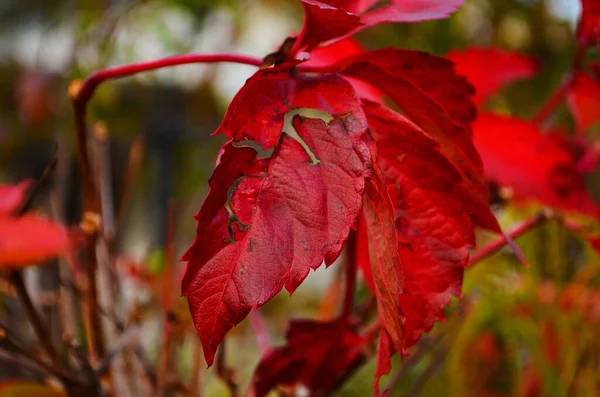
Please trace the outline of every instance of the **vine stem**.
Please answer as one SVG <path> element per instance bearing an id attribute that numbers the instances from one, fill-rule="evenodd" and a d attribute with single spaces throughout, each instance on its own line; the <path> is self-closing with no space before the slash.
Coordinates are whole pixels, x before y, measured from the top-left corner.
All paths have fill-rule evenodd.
<path id="1" fill-rule="evenodd" d="M 507 233 L 505 234 L 512 239 L 514 239 L 542 225 L 554 217 L 550 211 L 541 211 L 530 218 L 522 222 Z M 508 240 L 503 236 L 499 236 L 474 253 L 471 258 L 471 264 L 473 265 L 498 252 L 503 247 L 506 245 Z"/>
<path id="2" fill-rule="evenodd" d="M 581 70 L 586 50 L 585 46 L 579 46 L 576 51 L 573 61 L 570 73 L 556 89 L 534 117 L 532 121 L 534 125 L 540 127 L 561 104 L 564 100 L 568 93 L 573 81 L 573 79 L 576 73 Z"/>

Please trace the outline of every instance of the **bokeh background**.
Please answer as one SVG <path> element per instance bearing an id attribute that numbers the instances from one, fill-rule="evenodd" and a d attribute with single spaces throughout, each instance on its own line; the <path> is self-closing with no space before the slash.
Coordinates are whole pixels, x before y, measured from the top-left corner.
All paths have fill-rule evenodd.
<path id="1" fill-rule="evenodd" d="M 0 181 L 16 181 L 40 176 L 58 143 L 58 163 L 47 210 L 66 224 L 76 223 L 81 212 L 80 193 L 71 109 L 66 90 L 70 82 L 102 68 L 189 52 L 236 52 L 263 57 L 302 26 L 301 8 L 292 0 L 1 0 L 0 5 Z M 599 283 L 600 259 L 585 242 L 552 221 L 518 241 L 532 266 L 527 270 L 506 250 L 468 270 L 464 288 L 465 300 L 449 309 L 449 321 L 438 326 L 423 341 L 418 362 L 403 369 L 393 395 L 454 396 L 600 396 L 600 296 Z M 109 156 L 114 190 L 124 203 L 118 214 L 120 269 L 126 295 L 121 305 L 133 307 L 145 325 L 143 339 L 150 356 L 156 358 L 161 324 L 155 306 L 160 306 L 169 202 L 175 203 L 177 255 L 182 254 L 195 235 L 194 215 L 207 193 L 208 182 L 223 136 L 212 137 L 231 98 L 253 72 L 253 67 L 222 64 L 181 66 L 103 84 L 90 105 L 89 119 L 104 121 L 109 135 Z M 358 39 L 368 50 L 388 46 L 424 50 L 438 55 L 473 46 L 519 50 L 540 60 L 540 72 L 532 79 L 513 84 L 485 106 L 527 118 L 532 117 L 569 70 L 575 50 L 574 31 L 580 11 L 579 0 L 466 0 L 464 6 L 448 20 L 375 27 L 359 34 Z M 284 292 L 262 309 L 275 342 L 282 342 L 289 317 L 327 317 L 333 311 L 327 297 L 335 295 L 336 267 L 314 272 L 291 299 Z M 199 352 L 185 302 L 179 296 L 179 282 L 171 283 L 182 325 L 178 338 L 178 370 L 184 380 L 200 369 L 205 396 L 227 396 L 226 390 L 204 366 L 195 364 Z M 254 335 L 245 322 L 233 330 L 228 362 L 238 370 L 242 384 L 246 384 L 259 356 Z M 360 370 L 340 392 L 340 396 L 371 396 L 373 363 Z M 497 214 L 507 228 L 538 209 L 503 207 Z M 42 272 L 27 272 L 30 287 L 45 290 L 55 285 L 51 268 Z M 565 108 L 556 115 L 564 125 L 574 123 Z M 0 378 L 10 378 L 12 369 L 0 362 Z M 590 190 L 599 191 L 593 175 L 588 179 Z M 50 303 L 45 315 L 53 316 Z M 10 311 L 10 301 L 1 309 Z"/>

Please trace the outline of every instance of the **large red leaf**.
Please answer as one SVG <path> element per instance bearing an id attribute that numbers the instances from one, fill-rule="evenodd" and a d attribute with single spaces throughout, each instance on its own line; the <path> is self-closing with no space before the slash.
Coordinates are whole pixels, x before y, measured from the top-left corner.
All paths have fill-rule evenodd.
<path id="1" fill-rule="evenodd" d="M 287 133 L 282 133 L 271 159 L 259 159 L 253 148 L 235 148 L 235 142 L 228 143 L 210 182 L 211 189 L 208 198 L 197 215 L 198 227 L 196 239 L 182 259 L 189 263 L 183 281 L 183 293 L 187 296 L 195 325 L 202 341 L 207 362 L 212 363 L 216 348 L 227 331 L 244 319 L 250 310 L 264 304 L 284 287 L 292 293 L 312 269 L 319 267 L 324 260 L 328 266 L 336 259 L 360 210 L 364 188 L 364 178 L 371 170 L 369 149 L 366 141 L 366 123 L 360 106 L 348 105 L 347 110 L 328 123 L 318 119 L 294 117 L 294 126 L 298 135 L 318 161 L 314 162 L 301 144 Z M 349 94 L 342 99 L 349 102 L 356 98 L 349 84 L 342 79 L 323 75 L 323 88 L 340 91 L 336 95 Z M 323 96 L 313 90 L 311 101 L 320 105 L 320 109 L 328 108 L 329 104 L 318 102 Z M 232 129 L 231 136 L 254 138 Z M 309 92 L 296 91 L 298 99 Z M 319 84 L 309 85 L 317 91 Z M 299 76 L 298 81 L 303 82 L 305 77 Z M 247 96 L 247 103 L 255 99 Z"/>
<path id="2" fill-rule="evenodd" d="M 529 57 L 514 51 L 510 51 L 491 48 L 471 48 L 461 51 L 455 51 L 448 54 L 448 58 L 454 62 L 456 71 L 459 74 L 467 77 L 470 83 L 475 87 L 476 91 L 474 101 L 476 105 L 480 105 L 487 99 L 499 91 L 503 86 L 516 80 L 523 79 L 533 76 L 537 69 L 537 63 Z"/>
<path id="3" fill-rule="evenodd" d="M 593 78 L 584 72 L 579 72 L 574 77 L 568 94 L 567 101 L 569 108 L 575 119 L 578 129 L 583 132 L 593 125 L 600 122 L 600 81 Z"/>
<path id="4" fill-rule="evenodd" d="M 472 142 L 471 122 L 476 118 L 476 110 L 470 98 L 473 93 L 473 88 L 465 79 L 456 75 L 451 61 L 416 51 L 389 49 L 382 49 L 357 55 L 340 62 L 337 66 L 343 74 L 362 79 L 379 88 L 395 102 L 410 119 L 440 144 L 440 150 L 461 174 L 470 211 L 478 225 L 499 232 L 500 228 L 495 218 L 489 209 L 489 194 L 483 173 L 482 162 Z"/>
<path id="5" fill-rule="evenodd" d="M 378 2 L 374 0 L 300 0 L 304 8 L 305 16 L 304 24 L 298 39 L 297 49 L 311 50 L 320 44 L 352 35 L 365 28 L 383 23 L 396 22 L 412 22 L 444 18 L 458 9 L 465 0 L 391 0 L 388 4 L 378 7 L 374 7 Z"/>
<path id="6" fill-rule="evenodd" d="M 582 45 L 591 45 L 600 41 L 600 0 L 581 0 L 582 6 L 582 12 L 580 21 L 577 30 L 577 38 Z"/>
<path id="7" fill-rule="evenodd" d="M 544 135 L 530 122 L 513 117 L 483 113 L 474 125 L 475 143 L 483 159 L 488 179 L 513 189 L 516 197 L 523 199 L 533 199 L 546 205 L 569 211 L 573 211 L 594 216 L 600 216 L 600 210 L 586 191 L 582 175 L 577 169 L 574 156 L 568 149 L 563 137 L 556 135 Z"/>
<path id="8" fill-rule="evenodd" d="M 247 397 L 263 397 L 272 389 L 277 386 L 289 386 L 302 385 L 307 388 L 311 396 L 327 395 L 341 383 L 346 375 L 363 362 L 365 358 L 364 352 L 366 341 L 354 331 L 353 326 L 345 318 L 333 322 L 295 321 L 291 322 L 286 338 L 287 342 L 285 346 L 270 351 L 263 357 L 255 370 Z"/>
<path id="9" fill-rule="evenodd" d="M 69 241 L 67 231 L 61 226 L 46 219 L 31 215 L 28 215 L 20 218 L 0 217 L 0 268 L 16 268 L 30 265 L 34 265 L 57 256 L 66 252 L 69 247 Z"/>
<path id="10" fill-rule="evenodd" d="M 395 224 L 398 237 L 398 249 L 404 277 L 404 293 L 400 295 L 400 306 L 405 317 L 404 328 L 405 347 L 409 347 L 417 341 L 423 332 L 429 331 L 436 321 L 442 320 L 444 307 L 449 304 L 451 295 L 460 295 L 464 267 L 469 264 L 469 249 L 475 247 L 474 225 L 469 212 L 460 174 L 454 166 L 443 154 L 435 140 L 399 114 L 376 103 L 365 102 L 365 109 L 369 122 L 369 126 L 377 145 L 378 153 L 378 162 L 386 178 L 388 191 L 395 209 Z"/>
<path id="11" fill-rule="evenodd" d="M 15 185 L 0 185 L 0 216 L 9 214 L 17 210 L 25 198 L 25 193 L 32 183 L 29 181 L 25 181 Z"/>

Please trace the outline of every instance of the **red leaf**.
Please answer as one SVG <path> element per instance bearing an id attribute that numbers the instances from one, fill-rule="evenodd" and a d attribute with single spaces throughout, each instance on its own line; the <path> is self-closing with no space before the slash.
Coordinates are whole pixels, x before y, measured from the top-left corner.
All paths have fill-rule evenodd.
<path id="1" fill-rule="evenodd" d="M 530 122 L 512 117 L 483 113 L 474 125 L 475 143 L 483 158 L 487 177 L 503 186 L 512 187 L 516 197 L 523 199 L 533 199 L 546 205 L 569 211 L 573 211 L 589 215 L 600 216 L 600 210 L 586 191 L 582 175 L 577 169 L 574 156 L 567 148 L 563 137 L 556 135 L 544 135 Z"/>
<path id="2" fill-rule="evenodd" d="M 457 73 L 467 77 L 469 81 L 476 89 L 476 94 L 474 98 L 475 105 L 480 105 L 491 96 L 495 94 L 505 85 L 517 80 L 531 77 L 537 70 L 537 63 L 530 58 L 514 51 L 508 51 L 492 48 L 485 49 L 481 48 L 471 48 L 461 51 L 456 51 L 448 54 L 448 58 L 454 62 Z"/>
<path id="3" fill-rule="evenodd" d="M 333 65 L 339 61 L 349 56 L 359 54 L 364 52 L 364 50 L 357 41 L 351 38 L 348 38 L 343 40 L 335 42 L 329 45 L 317 48 L 310 52 L 311 58 L 303 65 L 310 66 L 326 66 Z M 359 97 L 377 101 L 382 100 L 382 93 L 377 89 L 371 85 L 360 80 L 349 77 L 347 79 L 352 85 Z"/>
<path id="4" fill-rule="evenodd" d="M 19 218 L 0 217 L 0 268 L 16 268 L 38 264 L 38 262 L 47 260 L 66 252 L 69 247 L 69 241 L 67 231 L 61 226 L 48 220 L 35 216 L 30 215 Z"/>
<path id="5" fill-rule="evenodd" d="M 283 125 L 285 113 L 301 107 L 321 110 L 334 115 L 352 112 L 357 116 L 362 114 L 361 106 L 351 86 L 338 75 L 323 75 L 316 77 L 308 77 L 304 75 L 294 76 L 295 72 L 290 68 L 290 64 L 286 63 L 274 68 L 260 70 L 248 80 L 229 105 L 225 118 L 215 134 L 222 133 L 235 140 L 251 139 L 257 142 L 265 149 L 273 148 L 277 144 Z"/>
<path id="6" fill-rule="evenodd" d="M 235 148 L 235 142 L 228 142 L 210 182 L 211 190 L 196 218 L 198 222 L 197 238 L 182 259 L 189 262 L 183 281 L 183 293 L 187 296 L 195 325 L 202 341 L 207 362 L 212 363 L 216 348 L 228 330 L 243 320 L 250 310 L 264 304 L 284 287 L 292 293 L 312 269 L 319 267 L 324 260 L 328 266 L 336 259 L 360 210 L 364 188 L 364 178 L 371 170 L 369 148 L 365 141 L 366 121 L 349 84 L 339 77 L 325 76 L 310 79 L 298 76 L 298 91 L 290 93 L 290 104 L 295 100 L 318 104 L 322 110 L 331 108 L 324 97 L 342 98 L 348 105 L 347 110 L 327 124 L 321 120 L 296 116 L 293 121 L 296 132 L 319 162 L 315 163 L 301 144 L 287 133 L 281 135 L 271 159 L 258 159 L 253 148 Z M 253 138 L 249 131 L 229 130 L 232 136 Z M 262 99 L 259 93 L 257 98 L 247 97 L 246 104 L 253 109 L 252 101 Z M 242 109 L 237 114 L 242 118 L 247 109 Z M 319 93 L 319 87 L 326 89 L 327 93 Z M 330 106 L 341 107 L 341 101 Z"/>
<path id="7" fill-rule="evenodd" d="M 360 14 L 367 10 L 377 3 L 380 0 L 324 0 L 322 1 L 334 7 L 343 9 L 349 12 L 356 14 Z"/>
<path id="8" fill-rule="evenodd" d="M 365 28 L 384 23 L 397 22 L 413 22 L 444 18 L 458 9 L 465 0 L 392 0 L 386 5 L 372 9 L 372 6 L 378 2 L 374 0 L 300 0 L 304 8 L 305 16 L 304 24 L 298 39 L 297 49 L 304 49 L 309 51 L 321 44 L 337 39 L 345 38 L 354 34 Z"/>
<path id="9" fill-rule="evenodd" d="M 403 265 L 404 293 L 399 296 L 402 312 L 405 316 L 404 329 L 405 347 L 410 347 L 419 339 L 422 333 L 430 330 L 435 322 L 444 319 L 444 307 L 449 304 L 451 295 L 460 295 L 464 267 L 469 264 L 469 249 L 474 247 L 475 240 L 474 229 L 460 175 L 456 168 L 442 153 L 438 144 L 422 130 L 399 114 L 376 103 L 365 102 L 365 109 L 369 122 L 369 127 L 377 145 L 378 153 L 378 162 L 386 179 L 388 192 L 395 209 L 395 225 L 398 238 L 398 252 Z M 371 271 L 375 271 L 371 262 Z"/>
<path id="10" fill-rule="evenodd" d="M 574 77 L 569 90 L 567 104 L 576 121 L 578 130 L 583 132 L 596 123 L 600 122 L 600 82 L 583 72 L 579 72 Z"/>
<path id="11" fill-rule="evenodd" d="M 272 389 L 277 386 L 292 386 L 300 384 L 308 388 L 311 396 L 327 394 L 334 390 L 344 380 L 344 376 L 360 365 L 365 358 L 364 354 L 365 340 L 355 332 L 352 325 L 348 323 L 346 318 L 332 322 L 296 321 L 291 322 L 286 338 L 287 342 L 285 346 L 272 350 L 263 357 L 255 370 L 248 395 L 250 397 L 263 397 Z"/>
<path id="12" fill-rule="evenodd" d="M 378 317 L 382 326 L 377 358 L 377 369 L 374 382 L 375 395 L 379 396 L 379 381 L 381 376 L 389 372 L 391 354 L 393 350 L 390 344 L 399 352 L 405 353 L 404 338 L 404 317 L 400 305 L 400 295 L 403 289 L 403 274 L 398 252 L 398 240 L 394 224 L 394 209 L 386 191 L 385 182 L 378 168 L 376 168 L 373 177 L 367 179 L 361 221 L 367 236 L 361 236 L 364 244 L 368 239 L 368 263 L 378 307 Z M 384 346 L 380 345 L 385 342 Z"/>
<path id="13" fill-rule="evenodd" d="M 451 62 L 443 58 L 431 56 L 423 52 L 389 49 L 383 49 L 364 53 L 347 59 L 337 64 L 343 74 L 362 79 L 379 88 L 395 102 L 409 118 L 440 144 L 440 152 L 451 161 L 454 166 L 461 174 L 471 211 L 478 225 L 499 232 L 500 228 L 494 216 L 489 210 L 489 194 L 485 181 L 481 160 L 473 144 L 470 125 L 476 116 L 476 111 L 470 97 L 474 90 L 465 79 L 456 75 Z"/>
<path id="14" fill-rule="evenodd" d="M 15 185 L 0 185 L 0 216 L 9 214 L 17 210 L 18 208 L 24 200 L 26 191 L 28 190 L 31 185 L 31 181 L 24 181 L 20 183 Z"/>
<path id="15" fill-rule="evenodd" d="M 590 46 L 600 41 L 600 0 L 581 0 L 582 6 L 582 12 L 580 21 L 577 30 L 577 37 L 580 43 L 585 46 Z"/>
<path id="16" fill-rule="evenodd" d="M 328 5 L 326 1 L 306 0 L 301 0 L 304 10 L 305 18 L 303 27 L 298 39 L 301 44 L 297 46 L 309 51 L 320 44 L 337 38 L 346 36 L 355 31 L 359 26 L 363 25 L 359 16 L 343 9 Z"/>
<path id="17" fill-rule="evenodd" d="M 461 6 L 464 0 L 390 0 L 389 4 L 364 14 L 361 19 L 367 26 L 372 26 L 383 23 L 392 22 L 414 22 L 446 18 Z"/>

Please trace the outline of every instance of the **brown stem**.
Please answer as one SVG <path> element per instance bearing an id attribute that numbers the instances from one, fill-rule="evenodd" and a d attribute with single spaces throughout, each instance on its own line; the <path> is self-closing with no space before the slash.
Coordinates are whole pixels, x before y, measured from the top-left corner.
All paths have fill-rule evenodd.
<path id="1" fill-rule="evenodd" d="M 385 389 L 388 392 L 396 388 L 400 381 L 402 381 L 411 369 L 423 359 L 443 338 L 444 334 L 443 333 L 439 333 L 432 337 L 425 337 L 420 340 L 418 350 L 404 360 L 400 369 L 393 375 Z M 385 396 L 386 392 L 383 393 Z"/>
<path id="2" fill-rule="evenodd" d="M 238 383 L 234 371 L 226 365 L 226 344 L 227 340 L 225 339 L 221 344 L 217 351 L 216 364 L 216 368 L 218 377 L 224 382 L 229 392 L 231 397 L 239 397 Z"/>
<path id="3" fill-rule="evenodd" d="M 84 290 L 82 303 L 83 307 L 83 311 L 84 325 L 89 346 L 90 358 L 91 363 L 95 364 L 105 355 L 104 332 L 99 310 L 97 280 L 97 267 L 96 236 L 94 236 L 91 243 L 87 243 L 86 250 L 87 261 L 86 272 L 86 287 Z"/>
<path id="4" fill-rule="evenodd" d="M 530 218 L 522 222 L 506 234 L 511 238 L 514 239 L 530 231 L 535 228 L 540 226 L 553 217 L 553 214 L 546 211 L 543 211 L 536 214 Z M 471 258 L 471 264 L 474 264 L 496 253 L 507 244 L 507 239 L 503 236 L 499 236 L 487 244 L 482 248 L 473 254 Z"/>
<path id="5" fill-rule="evenodd" d="M 431 377 L 439 368 L 444 362 L 444 358 L 449 350 L 449 347 L 447 343 L 442 343 L 437 349 L 436 353 L 431 359 L 429 364 L 420 374 L 411 388 L 406 394 L 406 396 L 411 397 L 415 397 L 420 396 L 423 388 L 427 383 Z"/>
<path id="6" fill-rule="evenodd" d="M 53 364 L 58 368 L 60 368 L 60 361 L 55 348 L 50 338 L 51 333 L 46 325 L 43 321 L 38 311 L 35 307 L 25 285 L 21 271 L 15 271 L 10 274 L 10 279 L 25 310 L 27 316 L 40 342 Z"/>
<path id="7" fill-rule="evenodd" d="M 46 185 L 51 175 L 56 167 L 57 163 L 58 146 L 56 144 L 50 161 L 40 177 L 37 181 L 34 186 L 31 190 L 26 200 L 22 205 L 17 213 L 20 217 L 30 210 L 37 196 L 40 192 Z"/>
<path id="8" fill-rule="evenodd" d="M 95 367 L 95 372 L 101 377 L 108 369 L 111 361 L 127 347 L 133 340 L 139 336 L 140 331 L 140 327 L 136 324 L 123 333 L 107 353 L 106 356 L 102 358 Z"/>
<path id="9" fill-rule="evenodd" d="M 190 393 L 191 397 L 201 397 L 203 393 L 201 389 L 202 387 L 202 347 L 199 341 L 195 339 L 194 343 L 193 364 L 191 377 L 190 384 Z"/>

